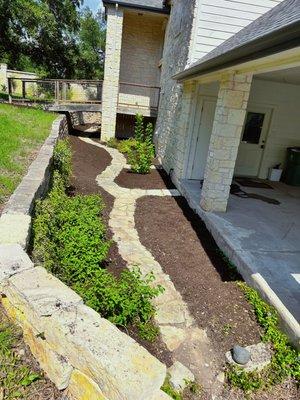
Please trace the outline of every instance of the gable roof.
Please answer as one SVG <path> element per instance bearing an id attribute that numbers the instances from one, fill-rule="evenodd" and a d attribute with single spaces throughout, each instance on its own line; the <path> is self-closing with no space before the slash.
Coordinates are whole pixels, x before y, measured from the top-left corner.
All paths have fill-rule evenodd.
<path id="1" fill-rule="evenodd" d="M 285 0 L 241 30 L 236 34 L 221 44 L 205 56 L 185 70 L 175 75 L 173 79 L 182 80 L 187 79 L 220 69 L 234 65 L 238 63 L 252 60 L 281 51 L 300 46 L 300 0 Z"/>
<path id="2" fill-rule="evenodd" d="M 117 4 L 124 7 L 139 9 L 152 11 L 165 13 L 169 13 L 170 11 L 166 0 L 103 0 L 104 5 L 108 5 L 110 4 L 114 5 Z"/>

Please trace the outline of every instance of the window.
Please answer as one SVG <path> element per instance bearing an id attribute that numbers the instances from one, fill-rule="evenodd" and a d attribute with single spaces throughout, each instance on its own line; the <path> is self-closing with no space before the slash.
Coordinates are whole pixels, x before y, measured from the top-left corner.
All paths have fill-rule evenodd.
<path id="1" fill-rule="evenodd" d="M 263 124 L 265 116 L 266 115 L 262 113 L 248 112 L 246 118 L 246 120 L 243 134 L 242 141 L 245 142 L 252 144 L 259 144 L 260 138 L 262 131 Z"/>

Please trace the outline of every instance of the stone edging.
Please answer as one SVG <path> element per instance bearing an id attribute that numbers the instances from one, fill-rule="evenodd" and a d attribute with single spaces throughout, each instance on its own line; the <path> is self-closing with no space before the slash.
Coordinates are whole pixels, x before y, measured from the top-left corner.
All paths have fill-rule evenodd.
<path id="1" fill-rule="evenodd" d="M 11 317 L 22 327 L 25 340 L 41 367 L 60 390 L 66 389 L 67 399 L 80 400 L 163 400 L 171 399 L 160 390 L 166 376 L 166 366 L 161 363 L 140 345 L 90 308 L 84 305 L 82 299 L 73 291 L 41 267 L 35 267 L 25 251 L 29 241 L 31 221 L 31 214 L 35 199 L 44 194 L 48 186 L 50 175 L 50 166 L 54 146 L 59 136 L 67 133 L 67 124 L 66 117 L 60 117 L 53 124 L 51 134 L 46 140 L 37 157 L 30 167 L 28 172 L 10 199 L 0 219 L 0 289 L 3 305 Z"/>

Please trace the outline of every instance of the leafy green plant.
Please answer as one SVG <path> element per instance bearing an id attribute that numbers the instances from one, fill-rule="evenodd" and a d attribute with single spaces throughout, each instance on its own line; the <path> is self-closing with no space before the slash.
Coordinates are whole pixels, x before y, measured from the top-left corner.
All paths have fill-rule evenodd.
<path id="1" fill-rule="evenodd" d="M 33 258 L 38 263 L 42 263 L 45 268 L 57 276 L 76 291 L 87 304 L 116 325 L 125 326 L 129 324 L 136 324 L 142 335 L 152 340 L 157 332 L 153 326 L 151 329 L 151 320 L 156 312 L 151 300 L 163 291 L 163 287 L 152 285 L 155 278 L 152 273 L 143 278 L 138 267 L 131 271 L 123 270 L 118 278 L 113 275 L 104 268 L 110 245 L 110 241 L 106 240 L 106 228 L 101 217 L 104 205 L 101 197 L 97 195 L 67 197 L 65 190 L 66 179 L 59 172 L 66 170 L 64 163 L 69 163 L 68 157 L 61 157 L 62 163 L 54 163 L 53 184 L 48 196 L 44 200 L 36 202 L 35 215 L 33 223 Z"/>
<path id="2" fill-rule="evenodd" d="M 129 153 L 137 147 L 137 143 L 138 143 L 136 139 L 134 138 L 130 138 L 128 139 L 119 141 L 118 148 L 119 151 L 124 154 L 128 154 Z"/>
<path id="3" fill-rule="evenodd" d="M 167 394 L 174 400 L 183 400 L 183 398 L 182 394 L 178 392 L 172 387 L 170 383 L 170 378 L 168 374 L 163 385 L 161 388 L 161 390 Z"/>
<path id="4" fill-rule="evenodd" d="M 299 382 L 300 378 L 300 359 L 298 353 L 289 342 L 287 336 L 280 331 L 279 324 L 278 315 L 274 308 L 267 304 L 259 295 L 256 291 L 243 282 L 237 282 L 238 285 L 244 293 L 246 298 L 253 307 L 257 320 L 264 330 L 262 337 L 262 341 L 271 343 L 273 348 L 274 353 L 272 359 L 271 364 L 262 371 L 245 372 L 243 369 L 236 367 L 229 368 L 227 372 L 227 378 L 232 385 L 240 388 L 248 392 L 268 387 L 281 382 L 290 376 Z"/>
<path id="5" fill-rule="evenodd" d="M 145 132 L 144 131 L 144 117 L 140 114 L 136 114 L 135 128 L 134 135 L 135 139 L 139 142 L 144 142 L 145 137 L 144 136 Z"/>
<path id="6" fill-rule="evenodd" d="M 136 149 L 132 150 L 129 154 L 128 158 L 131 166 L 131 171 L 137 173 L 142 174 L 146 174 L 150 172 L 151 167 L 153 159 L 153 147 L 151 144 L 149 147 L 148 143 L 144 142 L 138 142 Z"/>
<path id="7" fill-rule="evenodd" d="M 30 385 L 37 380 L 41 379 L 40 375 L 32 371 L 27 365 L 23 363 L 19 356 L 15 353 L 14 349 L 19 341 L 21 336 L 19 329 L 7 322 L 0 321 L 0 387 L 5 391 L 0 393 L 0 394 L 4 395 L 3 399 L 11 400 L 18 398 L 27 398 L 26 394 Z M 0 315 L 1 319 L 5 318 L 1 315 Z"/>
<path id="8" fill-rule="evenodd" d="M 53 166 L 54 170 L 58 171 L 62 179 L 65 186 L 69 185 L 70 176 L 71 178 L 72 166 L 72 153 L 67 139 L 63 139 L 58 141 L 55 146 L 53 154 Z"/>
<path id="9" fill-rule="evenodd" d="M 119 144 L 118 138 L 117 140 L 115 137 L 113 137 L 109 139 L 106 143 L 107 146 L 113 148 L 117 149 Z"/>
<path id="10" fill-rule="evenodd" d="M 159 334 L 159 328 L 151 321 L 147 321 L 149 322 L 143 322 L 139 323 L 138 327 L 139 331 L 139 335 L 141 338 L 146 340 L 150 342 L 155 342 Z"/>

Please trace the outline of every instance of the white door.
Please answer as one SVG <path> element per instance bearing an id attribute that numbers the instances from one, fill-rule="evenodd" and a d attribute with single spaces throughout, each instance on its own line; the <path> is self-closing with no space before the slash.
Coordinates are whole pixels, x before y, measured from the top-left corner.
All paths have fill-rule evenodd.
<path id="1" fill-rule="evenodd" d="M 271 109 L 260 107 L 253 107 L 249 106 L 247 110 L 246 116 L 236 162 L 235 169 L 235 175 L 242 176 L 249 176 L 256 177 L 258 176 L 262 158 L 271 117 Z"/>
<path id="2" fill-rule="evenodd" d="M 214 118 L 216 105 L 216 100 L 212 99 L 211 100 L 203 99 L 201 111 L 196 115 L 194 129 L 194 137 L 197 139 L 192 142 L 194 152 L 193 157 L 191 157 L 193 161 L 190 178 L 199 180 L 203 179 L 204 175 L 208 152 L 210 140 Z"/>

